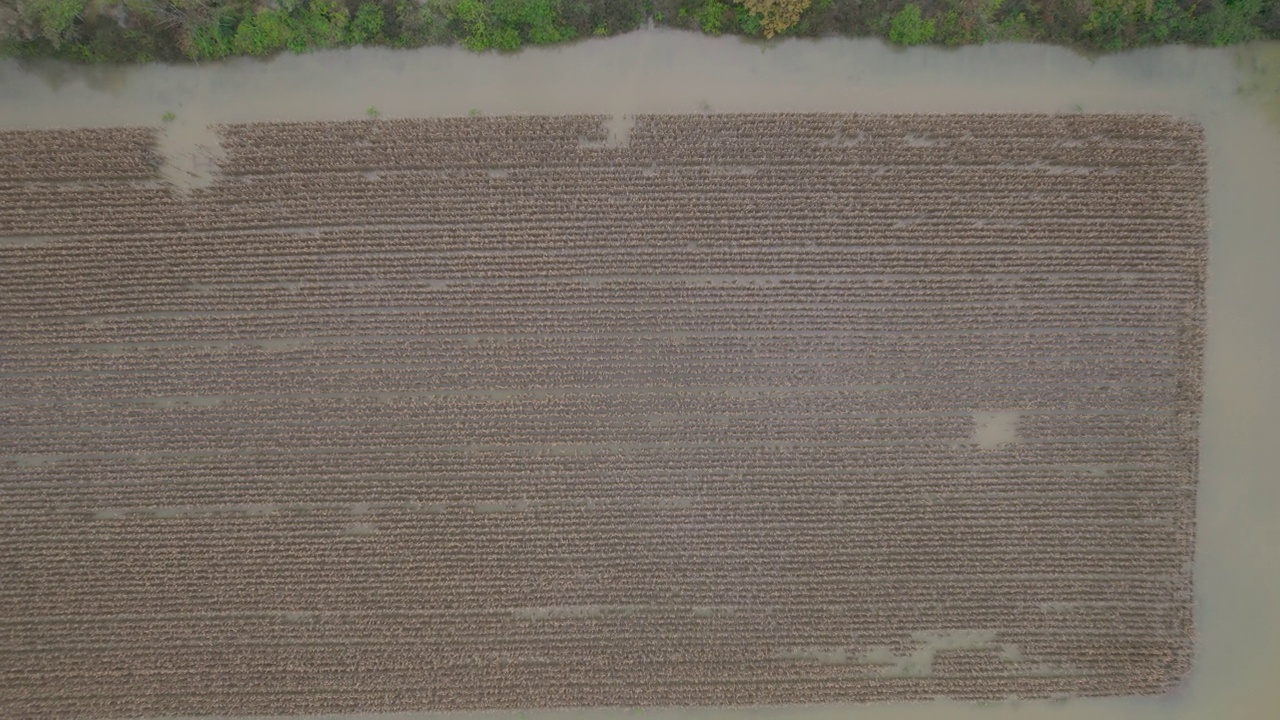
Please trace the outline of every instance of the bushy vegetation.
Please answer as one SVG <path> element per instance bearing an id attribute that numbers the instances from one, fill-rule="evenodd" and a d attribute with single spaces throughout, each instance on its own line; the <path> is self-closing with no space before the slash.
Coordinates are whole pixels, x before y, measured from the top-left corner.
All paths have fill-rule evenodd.
<path id="1" fill-rule="evenodd" d="M 759 27 L 755 30 L 767 37 L 771 37 L 796 25 L 805 11 L 811 4 L 811 0 L 742 0 L 739 12 L 754 20 L 754 24 Z M 740 23 L 751 21 L 743 19 Z"/>
<path id="2" fill-rule="evenodd" d="M 891 42 L 901 45 L 917 45 L 929 43 L 933 40 L 936 29 L 936 22 L 932 19 L 925 19 L 919 6 L 915 4 L 908 4 L 894 16 L 891 21 L 888 36 Z"/>
<path id="3" fill-rule="evenodd" d="M 514 50 L 526 44 L 542 45 L 573 39 L 578 33 L 564 21 L 560 11 L 561 0 L 458 0 L 446 13 L 446 17 L 453 25 L 454 32 L 468 48 L 478 51 L 491 49 Z"/>
<path id="4" fill-rule="evenodd" d="M 959 45 L 1011 39 L 1047 41 L 1105 50 L 1174 42 L 1219 46 L 1280 35 L 1280 0 L 0 0 L 0 55 L 61 57 L 89 62 L 200 61 L 360 45 L 403 47 L 457 43 L 476 51 L 504 51 L 632 30 L 650 19 L 657 24 L 694 29 L 710 35 L 735 34 L 763 38 L 833 34 L 878 35 L 903 46 L 929 43 Z"/>

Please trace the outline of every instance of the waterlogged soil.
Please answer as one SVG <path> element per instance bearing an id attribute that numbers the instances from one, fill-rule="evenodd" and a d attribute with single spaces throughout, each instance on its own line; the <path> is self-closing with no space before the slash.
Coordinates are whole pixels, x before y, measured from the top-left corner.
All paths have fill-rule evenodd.
<path id="1" fill-rule="evenodd" d="M 855 712 L 867 718 L 1135 718 L 1268 717 L 1280 703 L 1280 688 L 1270 676 L 1280 659 L 1280 567 L 1271 549 L 1280 545 L 1280 492 L 1272 469 L 1280 465 L 1280 393 L 1273 371 L 1280 363 L 1280 334 L 1273 323 L 1280 287 L 1271 276 L 1280 259 L 1274 228 L 1280 227 L 1280 80 L 1280 45 L 1262 44 L 1216 50 L 1171 47 L 1090 59 L 1059 48 L 1020 45 L 900 51 L 869 40 L 790 41 L 769 46 L 668 31 L 642 31 L 622 37 L 500 57 L 436 48 L 400 53 L 376 49 L 184 67 L 94 68 L 0 62 L 0 128 L 164 126 L 160 155 L 163 176 L 178 194 L 216 184 L 224 151 L 210 125 L 268 120 L 334 120 L 368 118 L 371 107 L 383 118 L 586 113 L 613 116 L 607 132 L 589 140 L 608 146 L 626 145 L 636 113 L 810 111 L 868 112 L 1156 112 L 1194 119 L 1206 129 L 1210 166 L 1209 280 L 1195 564 L 1197 652 L 1185 685 L 1165 696 L 976 705 L 952 702 L 789 708 L 766 711 L 769 717 L 836 718 Z M 975 442 L 998 447 L 1016 436 L 1022 421 L 1014 415 L 995 413 L 975 417 Z M 649 717 L 747 717 L 763 710 L 645 710 Z M 593 607 L 529 608 L 530 616 L 591 617 L 626 610 Z M 540 717 L 602 718 L 631 716 L 627 711 L 538 711 Z M 985 643 L 946 637 L 926 644 L 964 648 Z M 372 526 L 354 517 L 347 534 L 363 538 Z M 6 246 L 40 242 L 38 238 L 9 237 Z M 511 512 L 505 505 L 483 512 Z"/>

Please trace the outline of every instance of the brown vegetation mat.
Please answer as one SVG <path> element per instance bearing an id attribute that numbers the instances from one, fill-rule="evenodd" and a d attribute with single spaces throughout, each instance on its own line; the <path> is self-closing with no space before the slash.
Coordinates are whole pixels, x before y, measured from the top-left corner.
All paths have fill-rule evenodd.
<path id="1" fill-rule="evenodd" d="M 222 167 L 214 182 L 178 192 L 164 183 L 155 130 L 0 132 L 0 716 L 9 718 L 605 705 L 776 703 L 932 697 L 984 698 L 1158 693 L 1179 681 L 1192 657 L 1191 567 L 1206 231 L 1206 166 L 1199 127 L 1153 116 L 1000 116 L 693 115 L 636 117 L 633 128 L 596 116 L 221 126 Z"/>

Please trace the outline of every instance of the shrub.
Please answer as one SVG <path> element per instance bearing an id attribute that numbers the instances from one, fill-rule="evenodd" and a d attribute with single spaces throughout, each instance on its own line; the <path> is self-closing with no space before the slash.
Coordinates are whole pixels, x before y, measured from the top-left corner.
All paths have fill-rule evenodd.
<path id="1" fill-rule="evenodd" d="M 1264 10 L 1268 9 L 1264 0 L 1218 0 L 1209 13 L 1202 17 L 1203 30 L 1202 34 L 1210 45 L 1221 46 L 1249 41 L 1261 37 L 1261 31 L 1255 23 L 1261 18 Z"/>
<path id="2" fill-rule="evenodd" d="M 182 58 L 171 36 L 121 26 L 114 16 L 98 14 L 83 17 L 76 21 L 67 39 L 56 48 L 42 37 L 36 42 L 48 48 L 52 48 L 57 56 L 83 62 L 147 62 L 159 60 L 175 61 Z M 0 10 L 0 25 L 4 21 L 2 8 Z M 0 54 L 5 49 L 0 40 Z"/>
<path id="3" fill-rule="evenodd" d="M 311 0 L 304 8 L 292 14 L 292 26 L 287 38 L 286 45 L 295 52 L 302 53 L 315 49 L 331 48 L 341 44 L 346 35 L 346 28 L 349 18 L 348 9 L 334 0 Z"/>
<path id="4" fill-rule="evenodd" d="M 649 0 L 561 0 L 556 4 L 560 23 L 563 29 L 563 40 L 594 34 L 600 28 L 604 28 L 606 34 L 614 34 L 628 31 L 641 26 L 650 12 L 655 12 Z"/>
<path id="5" fill-rule="evenodd" d="M 1105 49 L 1119 49 L 1132 44 L 1136 27 L 1147 19 L 1151 8 L 1148 4 L 1148 0 L 1092 0 L 1091 12 L 1081 29 L 1082 33 L 1092 44 Z"/>
<path id="6" fill-rule="evenodd" d="M 718 0 L 708 0 L 705 4 L 698 21 L 703 32 L 710 35 L 720 35 L 723 28 L 723 20 L 728 7 Z"/>
<path id="7" fill-rule="evenodd" d="M 564 23 L 561 16 L 559 0 L 494 0 L 493 7 L 494 24 L 513 37 L 516 44 L 511 47 L 496 46 L 502 49 L 513 49 L 521 44 L 522 40 L 534 44 L 550 44 L 573 38 L 576 33 Z"/>
<path id="8" fill-rule="evenodd" d="M 935 32 L 935 21 L 931 19 L 924 19 L 920 7 L 914 4 L 908 4 L 897 14 L 893 17 L 890 25 L 889 36 L 890 41 L 896 44 L 908 46 L 928 43 L 933 39 Z"/>
<path id="9" fill-rule="evenodd" d="M 949 0 L 950 9 L 937 21 L 937 30 L 935 38 L 948 45 L 960 45 L 978 43 L 983 43 L 997 36 L 999 32 L 995 18 L 1005 0 Z"/>
<path id="10" fill-rule="evenodd" d="M 521 36 L 518 30 L 512 27 L 501 27 L 494 30 L 490 36 L 490 44 L 492 48 L 502 51 L 512 51 L 518 49 L 521 45 Z"/>
<path id="11" fill-rule="evenodd" d="M 386 30 L 391 40 L 391 44 L 397 47 L 415 47 L 427 44 L 431 40 L 430 33 L 433 26 L 433 15 L 430 5 L 420 4 L 415 0 L 396 0 L 393 9 L 393 27 Z"/>
<path id="12" fill-rule="evenodd" d="M 800 19 L 805 10 L 809 8 L 812 0 L 737 0 L 749 10 L 751 14 L 759 18 L 757 25 L 762 30 L 765 37 L 770 37 L 795 25 Z"/>
<path id="13" fill-rule="evenodd" d="M 1037 38 L 1037 29 L 1022 11 L 1004 16 L 993 31 L 993 38 L 1001 40 L 1031 40 Z"/>
<path id="14" fill-rule="evenodd" d="M 757 15 L 744 6 L 739 6 L 736 11 L 735 20 L 738 27 L 744 34 L 754 36 L 763 34 L 763 28 L 760 16 Z"/>
<path id="15" fill-rule="evenodd" d="M 21 16 L 28 28 L 27 34 L 38 28 L 39 34 L 49 41 L 56 49 L 73 34 L 75 22 L 85 11 L 88 0 L 29 0 L 22 7 Z"/>
<path id="16" fill-rule="evenodd" d="M 371 2 L 364 2 L 359 5 L 355 16 L 347 26 L 347 39 L 350 44 L 358 45 L 373 41 L 382 40 L 386 22 L 383 8 L 378 4 Z"/>
<path id="17" fill-rule="evenodd" d="M 489 49 L 493 46 L 492 34 L 489 26 L 489 14 L 488 7 L 480 0 L 459 0 L 453 9 L 453 17 L 461 21 L 464 30 L 463 43 L 465 47 L 474 51 L 481 51 Z"/>
<path id="18" fill-rule="evenodd" d="M 233 51 L 237 25 L 235 18 L 229 13 L 221 13 L 207 21 L 192 25 L 184 42 L 184 52 L 193 60 L 218 59 L 229 56 Z"/>
<path id="19" fill-rule="evenodd" d="M 1155 0 L 1151 12 L 1138 40 L 1139 44 L 1157 44 L 1167 42 L 1174 38 L 1181 37 L 1188 26 L 1189 13 L 1180 6 L 1177 0 Z"/>
<path id="20" fill-rule="evenodd" d="M 231 48 L 238 54 L 261 56 L 272 54 L 285 48 L 291 37 L 289 20 L 285 12 L 263 9 L 244 18 L 236 28 Z"/>

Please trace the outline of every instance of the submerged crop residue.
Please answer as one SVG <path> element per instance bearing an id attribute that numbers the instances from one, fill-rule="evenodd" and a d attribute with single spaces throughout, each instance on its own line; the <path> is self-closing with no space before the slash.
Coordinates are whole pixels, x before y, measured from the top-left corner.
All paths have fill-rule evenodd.
<path id="1" fill-rule="evenodd" d="M 1159 693 L 1180 680 L 1191 658 L 1191 552 L 1205 253 L 1205 163 L 1199 127 L 1156 116 L 707 115 L 504 118 L 219 126 L 217 174 L 174 193 L 170 165 L 157 152 L 153 130 L 0 132 L 0 563 L 7 569 L 0 597 L 0 716 L 29 717 L 276 714 L 530 706 L 742 704 L 949 697 L 970 699 Z"/>

